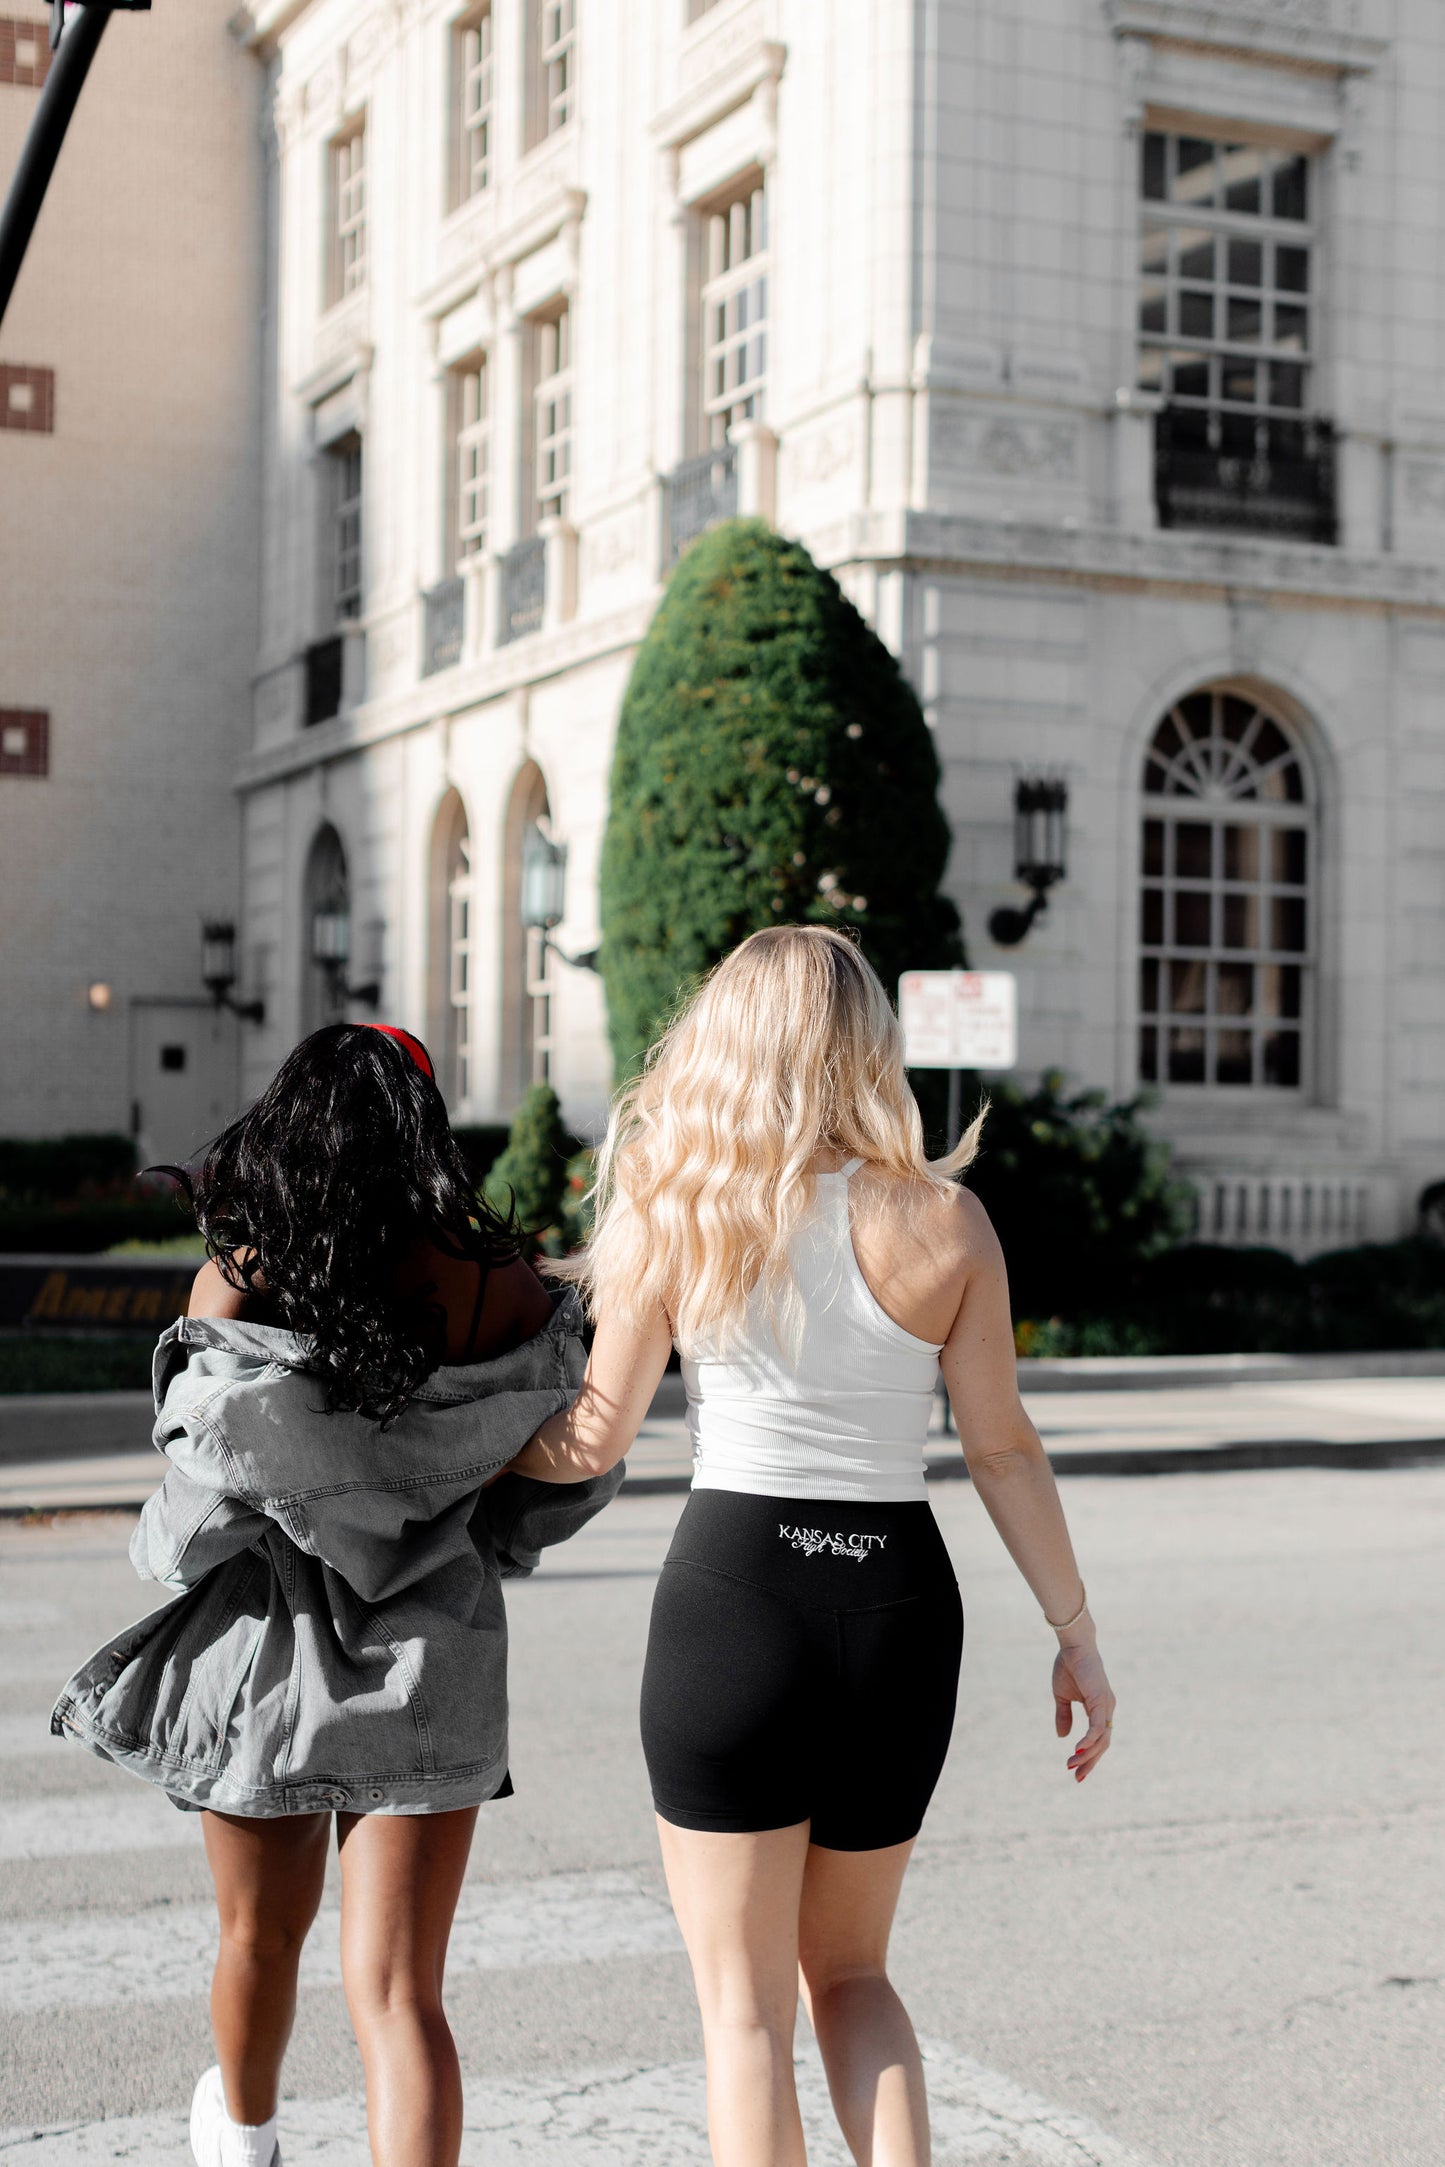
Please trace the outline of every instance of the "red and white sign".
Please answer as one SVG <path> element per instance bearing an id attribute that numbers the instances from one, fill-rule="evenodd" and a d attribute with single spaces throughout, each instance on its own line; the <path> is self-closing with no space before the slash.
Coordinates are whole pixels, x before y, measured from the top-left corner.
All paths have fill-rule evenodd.
<path id="1" fill-rule="evenodd" d="M 899 1013 L 905 1037 L 907 1065 L 911 1068 L 967 1069 L 993 1071 L 1013 1068 L 1017 1059 L 1017 989 L 1014 974 L 1006 972 L 905 972 L 899 983 Z"/>

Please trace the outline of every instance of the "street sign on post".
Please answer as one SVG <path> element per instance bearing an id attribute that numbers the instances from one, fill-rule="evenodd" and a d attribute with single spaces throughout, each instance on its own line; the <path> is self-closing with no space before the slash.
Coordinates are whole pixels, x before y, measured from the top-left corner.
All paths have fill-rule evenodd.
<path id="1" fill-rule="evenodd" d="M 899 981 L 899 1013 L 905 1037 L 907 1065 L 911 1068 L 996 1071 L 1012 1068 L 1017 1060 L 1017 981 L 1009 972 L 919 971 L 905 973 Z"/>

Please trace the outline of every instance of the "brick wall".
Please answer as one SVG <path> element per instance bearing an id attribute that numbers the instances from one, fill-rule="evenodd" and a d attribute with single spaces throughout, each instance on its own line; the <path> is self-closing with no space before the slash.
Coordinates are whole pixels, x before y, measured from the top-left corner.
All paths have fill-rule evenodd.
<path id="1" fill-rule="evenodd" d="M 55 371 L 51 368 L 29 365 L 0 363 L 0 430 L 10 430 L 52 433 L 55 425 Z"/>
<path id="2" fill-rule="evenodd" d="M 44 24 L 34 20 L 0 16 L 0 84 L 39 88 L 45 82 L 51 59 L 48 32 Z"/>

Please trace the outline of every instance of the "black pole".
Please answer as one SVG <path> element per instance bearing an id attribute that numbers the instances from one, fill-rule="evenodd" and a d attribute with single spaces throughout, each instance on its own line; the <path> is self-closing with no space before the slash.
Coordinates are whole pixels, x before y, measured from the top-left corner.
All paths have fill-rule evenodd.
<path id="1" fill-rule="evenodd" d="M 90 0 L 68 22 L 52 61 L 0 218 L 0 323 L 4 317 L 72 115 L 92 60 L 112 12 L 111 0 Z"/>

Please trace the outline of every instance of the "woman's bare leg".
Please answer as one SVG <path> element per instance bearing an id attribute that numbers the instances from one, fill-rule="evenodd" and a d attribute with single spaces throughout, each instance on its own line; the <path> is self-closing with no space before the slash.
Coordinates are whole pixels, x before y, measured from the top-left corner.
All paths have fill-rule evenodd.
<path id="1" fill-rule="evenodd" d="M 805 2149 L 793 2074 L 793 2045 L 798 1995 L 798 1917 L 808 1842 L 808 1823 L 754 1835 L 686 1831 L 659 1819 L 660 1839 L 671 1899 L 690 1959 L 702 2019 L 707 2065 L 709 2135 L 715 2167 L 805 2167 Z"/>
<path id="2" fill-rule="evenodd" d="M 338 1816 L 342 1886 L 341 1948 L 343 1983 L 366 2074 L 368 2124 L 375 2167 L 457 2167 L 462 2129 L 462 2090 L 456 2049 L 443 2009 L 443 1974 L 448 1941 L 477 1817 L 475 1808 L 430 1815 Z"/>
<path id="3" fill-rule="evenodd" d="M 222 1936 L 211 1991 L 212 2022 L 228 2112 L 234 2122 L 264 2124 L 276 2111 L 280 2070 L 294 2020 L 297 1976 L 302 1944 L 321 1904 L 331 1816 L 323 1814 L 257 1820 L 206 1811 L 201 1815 L 206 1848 L 215 1887 Z"/>
<path id="4" fill-rule="evenodd" d="M 800 1924 L 800 1962 L 806 2004 L 826 2069 L 835 2112 L 858 2167 L 929 2167 L 931 2152 L 922 2063 L 912 2025 L 886 1971 L 888 1941 L 901 1884 L 914 1845 L 910 1842 L 870 1852 L 846 1852 L 810 1847 L 804 1872 Z"/>

